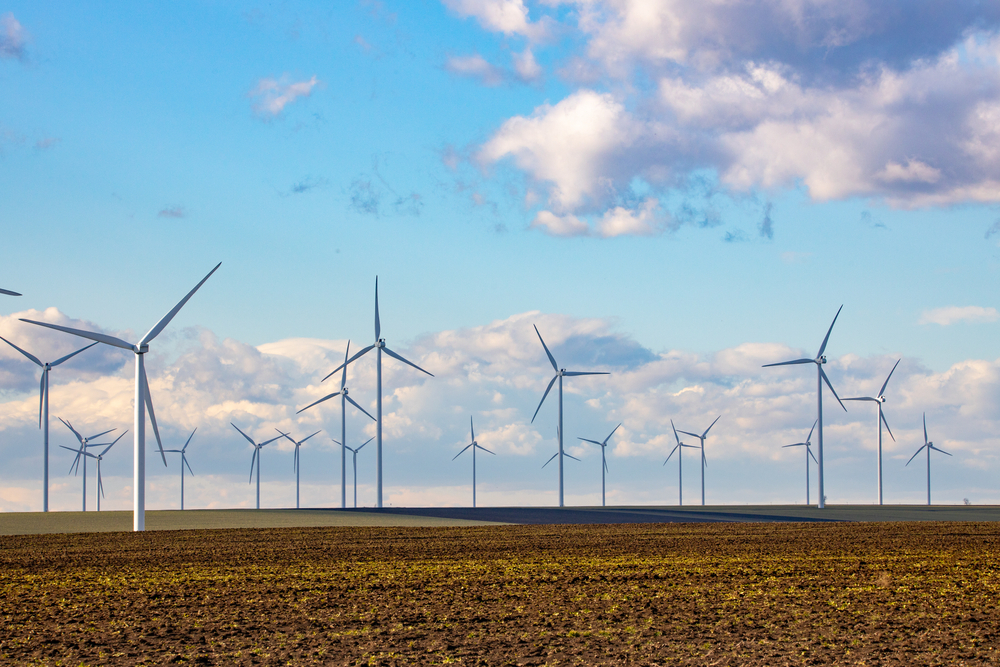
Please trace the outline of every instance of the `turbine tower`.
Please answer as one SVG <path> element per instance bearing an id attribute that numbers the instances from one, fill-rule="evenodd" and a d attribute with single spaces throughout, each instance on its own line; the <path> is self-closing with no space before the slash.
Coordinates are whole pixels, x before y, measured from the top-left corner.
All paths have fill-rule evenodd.
<path id="1" fill-rule="evenodd" d="M 101 470 L 101 463 L 104 455 L 128 432 L 127 430 L 121 434 L 112 443 L 93 444 L 81 445 L 81 450 L 75 450 L 69 447 L 61 446 L 63 448 L 77 453 L 77 462 L 82 454 L 85 463 L 87 457 L 96 459 L 97 475 L 97 511 L 101 511 L 100 502 L 104 494 Z M 106 445 L 105 449 L 96 455 L 86 451 L 87 446 L 93 447 Z M 85 495 L 86 470 L 84 465 L 84 497 Z"/>
<path id="2" fill-rule="evenodd" d="M 815 358 L 811 359 L 806 358 L 764 365 L 763 367 L 769 367 L 815 363 L 817 370 L 817 400 L 818 448 L 818 483 L 819 491 L 818 508 L 823 509 L 825 505 L 824 470 L 823 429 L 822 395 L 824 381 L 846 413 L 846 409 L 823 370 L 823 365 L 827 363 L 827 359 L 824 354 L 832 329 L 843 307 L 842 305 L 838 310 L 823 341 Z"/>
<path id="3" fill-rule="evenodd" d="M 580 440 L 600 446 L 602 455 L 602 507 L 606 505 L 605 499 L 606 495 L 606 472 L 609 470 L 606 462 L 606 448 L 610 439 L 622 424 L 620 422 L 604 440 L 599 442 L 594 440 L 578 437 Z"/>
<path id="4" fill-rule="evenodd" d="M 924 413 L 923 418 L 924 444 L 918 449 L 907 463 L 906 466 L 922 451 L 926 449 L 927 455 L 927 505 L 931 506 L 931 485 L 930 462 L 930 452 L 933 450 L 951 456 L 951 454 L 937 447 L 931 442 L 928 439 L 926 425 L 926 414 Z"/>
<path id="5" fill-rule="evenodd" d="M 332 441 L 346 449 L 352 452 L 353 456 L 354 484 L 354 508 L 357 508 L 357 456 L 362 448 L 375 438 L 370 438 L 361 445 L 356 448 L 351 448 L 343 444 L 332 438 L 331 439 Z"/>
<path id="6" fill-rule="evenodd" d="M 883 482 L 882 459 L 882 428 L 883 422 L 891 438 L 895 441 L 884 415 L 882 405 L 886 400 L 884 393 L 889 380 L 901 360 L 897 360 L 878 393 L 876 397 L 863 397 L 845 398 L 844 401 L 866 401 L 875 402 L 878 410 L 877 417 L 877 430 L 878 434 L 877 445 L 878 458 L 877 463 L 878 504 L 883 505 Z"/>
<path id="7" fill-rule="evenodd" d="M 221 261 L 178 303 L 136 343 L 130 343 L 116 337 L 94 332 L 90 332 L 52 324 L 24 319 L 23 321 L 93 340 L 124 349 L 131 350 L 135 356 L 134 418 L 133 427 L 134 434 L 133 531 L 144 531 L 145 495 L 145 410 L 149 410 L 149 417 L 164 465 L 166 467 L 166 460 L 156 422 L 145 370 L 144 355 L 149 351 L 149 344 L 170 322 L 193 295 L 221 265 Z"/>
<path id="8" fill-rule="evenodd" d="M 2 289 L 0 289 L 0 294 L 2 294 L 10 296 L 22 296 L 22 294 L 8 290 Z"/>
<path id="9" fill-rule="evenodd" d="M 341 396 L 341 427 L 342 442 L 334 441 L 342 446 L 342 474 L 341 478 L 342 486 L 341 508 L 346 508 L 346 450 L 351 448 L 346 447 L 346 402 L 350 403 L 374 421 L 377 420 L 349 396 L 349 391 L 346 385 L 347 366 L 350 342 L 349 340 L 345 352 L 345 360 L 342 371 L 341 386 L 340 390 L 330 394 L 297 411 L 298 414 L 335 396 Z"/>
<path id="10" fill-rule="evenodd" d="M 806 447 L 806 506 L 810 505 L 810 489 L 809 458 L 812 457 L 812 459 L 818 463 L 811 450 L 811 437 L 817 423 L 815 420 L 806 439 L 806 441 L 783 446 L 783 448 L 802 446 Z"/>
<path id="11" fill-rule="evenodd" d="M 88 446 L 101 446 L 90 442 L 101 436 L 108 434 L 116 429 L 110 429 L 92 436 L 86 437 L 82 436 L 68 421 L 59 418 L 62 423 L 67 426 L 78 440 L 80 446 L 78 450 L 61 446 L 65 449 L 75 452 L 77 455 L 71 465 L 70 471 L 79 470 L 81 457 L 83 458 L 82 511 L 86 512 L 86 457 L 83 456 Z M 107 443 L 101 443 L 102 445 Z"/>
<path id="12" fill-rule="evenodd" d="M 671 424 L 675 437 L 676 444 L 669 454 L 663 465 L 665 466 L 672 456 L 674 452 L 678 452 L 678 469 L 679 479 L 678 483 L 679 487 L 679 505 L 683 507 L 682 482 L 682 451 L 684 447 L 693 448 L 697 448 L 696 446 L 687 444 L 680 441 L 678 433 L 671 419 Z"/>
<path id="13" fill-rule="evenodd" d="M 180 465 L 181 481 L 180 489 L 181 493 L 180 504 L 180 509 L 184 511 L 184 467 L 186 466 L 193 477 L 193 472 L 186 458 L 186 449 L 197 429 L 196 427 L 187 440 L 184 446 L 179 450 L 164 450 L 165 453 L 179 453 L 181 456 L 181 467 Z"/>
<path id="14" fill-rule="evenodd" d="M 260 510 L 260 450 L 265 446 L 283 437 L 280 435 L 258 444 L 234 424 L 230 423 L 238 431 L 253 445 L 254 449 L 251 465 L 250 476 L 248 483 L 253 482 L 255 469 L 254 465 L 256 462 L 256 477 L 257 481 L 256 488 L 256 509 Z"/>
<path id="15" fill-rule="evenodd" d="M 394 352 L 386 346 L 385 340 L 379 336 L 381 331 L 378 301 L 378 280 L 376 276 L 375 291 L 375 343 L 363 349 L 323 378 L 324 381 L 343 368 L 360 358 L 372 349 L 377 349 L 376 366 L 377 391 L 376 446 L 376 482 L 377 508 L 383 508 L 382 447 L 382 354 L 384 353 L 432 377 L 432 374 Z"/>
<path id="16" fill-rule="evenodd" d="M 720 414 L 702 434 L 681 431 L 679 432 L 700 439 L 701 459 L 701 505 L 704 506 L 706 504 L 705 499 L 705 468 L 707 465 L 707 461 L 704 450 L 705 441 L 710 430 L 721 417 Z"/>
<path id="17" fill-rule="evenodd" d="M 559 401 L 558 410 L 558 431 L 559 481 L 559 507 L 564 507 L 564 481 L 563 456 L 568 456 L 564 454 L 563 439 L 563 377 L 585 376 L 592 375 L 606 375 L 611 373 L 605 372 L 590 372 L 568 371 L 564 369 L 560 369 L 556 361 L 546 345 L 539 332 L 537 326 L 533 325 L 537 335 L 554 370 L 555 374 L 550 381 L 532 418 L 532 423 L 557 379 L 559 386 L 558 397 Z"/>
<path id="18" fill-rule="evenodd" d="M 48 490 L 49 486 L 48 461 L 49 439 L 49 374 L 50 370 L 82 352 L 98 344 L 95 342 L 57 360 L 49 363 L 42 363 L 38 358 L 17 346 L 5 338 L 0 337 L 5 342 L 18 351 L 42 369 L 40 384 L 40 397 L 39 428 L 43 430 L 43 512 L 49 512 Z"/>
<path id="19" fill-rule="evenodd" d="M 459 457 L 463 453 L 470 448 L 472 448 L 473 476 L 473 482 L 472 486 L 473 494 L 473 500 L 472 507 L 476 508 L 476 449 L 479 449 L 492 455 L 496 455 L 493 452 L 479 445 L 475 437 L 472 417 L 470 415 L 470 420 L 471 442 L 457 454 L 453 457 L 453 461 Z"/>
<path id="20" fill-rule="evenodd" d="M 319 430 L 310 435 L 300 441 L 293 440 L 290 435 L 279 430 L 275 429 L 284 437 L 293 443 L 295 447 L 293 461 L 293 467 L 296 474 L 296 509 L 300 509 L 300 476 L 299 453 L 299 449 L 302 444 L 320 432 Z"/>

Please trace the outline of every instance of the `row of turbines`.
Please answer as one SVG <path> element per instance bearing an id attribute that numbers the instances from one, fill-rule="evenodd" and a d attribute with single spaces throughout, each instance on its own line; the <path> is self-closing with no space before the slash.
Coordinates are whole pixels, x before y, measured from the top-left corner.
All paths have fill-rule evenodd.
<path id="1" fill-rule="evenodd" d="M 357 454 L 373 439 L 376 443 L 376 507 L 383 507 L 382 354 L 387 355 L 431 377 L 431 373 L 388 348 L 381 332 L 378 298 L 378 281 L 376 277 L 375 296 L 374 342 L 351 356 L 349 341 L 343 363 L 325 376 L 323 382 L 340 372 L 341 388 L 298 410 L 296 415 L 336 397 L 341 397 L 341 440 L 332 439 L 341 447 L 341 507 L 346 507 L 346 453 L 351 450 L 354 461 L 354 499 L 357 504 Z M 165 328 L 187 302 L 220 267 L 220 262 L 138 341 L 133 343 L 109 335 L 26 319 L 22 321 L 95 341 L 55 361 L 45 363 L 9 341 L 2 339 L 43 369 L 40 387 L 40 427 L 43 431 L 43 511 L 48 511 L 48 380 L 50 370 L 100 342 L 132 351 L 135 357 L 135 394 L 133 420 L 134 470 L 133 530 L 144 531 L 145 488 L 145 429 L 147 412 L 164 466 L 167 453 L 179 453 L 181 457 L 181 501 L 183 510 L 183 487 L 184 467 L 191 471 L 185 452 L 193 434 L 181 450 L 164 450 L 159 433 L 145 369 L 144 358 L 150 344 Z M 824 480 L 823 418 L 822 403 L 824 382 L 845 411 L 844 400 L 876 402 L 878 409 L 878 503 L 882 505 L 882 424 L 893 438 L 882 410 L 885 389 L 898 363 L 894 366 L 877 396 L 840 399 L 823 369 L 827 361 L 824 353 L 841 310 L 840 306 L 815 357 L 767 364 L 763 367 L 815 364 L 817 369 L 817 418 L 805 442 L 792 444 L 785 447 L 804 446 L 806 455 L 806 499 L 810 505 L 809 476 L 809 459 L 815 460 L 818 468 L 818 508 L 825 507 Z M 563 378 L 610 374 L 598 371 L 572 371 L 561 368 L 535 325 L 535 331 L 554 372 L 532 418 L 532 424 L 554 385 L 558 382 L 558 416 L 557 429 L 558 449 L 542 468 L 558 458 L 558 499 L 560 508 L 564 506 L 564 458 L 574 458 L 565 451 L 563 436 Z M 351 397 L 347 384 L 347 367 L 372 350 L 376 350 L 376 415 L 371 415 Z M 679 501 L 683 505 L 682 453 L 685 447 L 700 450 L 701 478 L 701 503 L 705 505 L 705 441 L 721 414 L 703 433 L 678 431 L 671 420 L 675 443 L 663 465 L 677 453 Z M 296 480 L 296 507 L 299 503 L 299 448 L 319 431 L 297 441 L 285 432 L 259 443 L 234 424 L 234 428 L 253 446 L 250 480 L 257 479 L 257 508 L 260 500 L 260 450 L 266 445 L 283 438 L 293 443 Z M 347 445 L 346 413 L 348 402 L 375 422 L 377 435 L 357 447 Z M 86 458 L 95 458 L 99 469 L 101 459 L 124 434 L 111 443 L 89 443 L 109 431 L 85 439 L 65 421 L 80 443 L 71 471 L 78 470 L 82 460 L 84 471 L 84 509 L 86 493 Z M 473 463 L 473 507 L 476 503 L 476 449 L 494 454 L 478 443 L 470 417 L 471 442 L 455 458 L 471 448 Z M 930 451 L 936 451 L 949 455 L 928 440 L 924 416 L 924 443 L 911 458 L 907 465 L 923 450 L 927 455 L 927 492 L 930 505 Z M 606 446 L 620 424 L 603 441 L 578 439 L 602 447 L 602 506 L 606 500 Z M 682 442 L 679 433 L 699 439 L 699 446 Z M 817 456 L 813 453 L 811 440 L 814 430 L 817 435 Z M 86 449 L 92 446 L 105 446 L 100 454 L 93 454 Z M 21 296 L 16 292 L 0 289 L 0 295 Z M 98 491 L 103 490 L 98 473 Z"/>

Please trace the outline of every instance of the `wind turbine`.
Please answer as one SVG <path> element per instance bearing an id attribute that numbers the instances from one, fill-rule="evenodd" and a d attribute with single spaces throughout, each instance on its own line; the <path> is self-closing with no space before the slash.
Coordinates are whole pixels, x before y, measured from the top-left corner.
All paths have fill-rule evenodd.
<path id="1" fill-rule="evenodd" d="M 877 443 L 878 459 L 877 464 L 878 498 L 878 504 L 883 505 L 883 485 L 882 462 L 882 425 L 885 424 L 886 429 L 893 441 L 895 441 L 884 415 L 882 405 L 886 400 L 884 392 L 891 376 L 901 360 L 897 360 L 878 393 L 876 397 L 863 397 L 845 398 L 844 401 L 867 401 L 876 402 L 878 410 L 877 422 L 878 438 Z"/>
<path id="2" fill-rule="evenodd" d="M 472 417 L 470 415 L 470 420 L 471 442 L 457 454 L 453 457 L 453 461 L 468 449 L 472 448 L 473 474 L 473 483 L 472 487 L 473 493 L 473 500 L 472 507 L 476 508 L 476 449 L 480 449 L 492 455 L 496 455 L 493 452 L 479 445 L 475 437 Z"/>
<path id="3" fill-rule="evenodd" d="M 675 436 L 676 444 L 669 454 L 663 465 L 665 466 L 672 456 L 674 452 L 678 452 L 679 494 L 679 505 L 683 507 L 682 484 L 682 451 L 684 447 L 693 448 L 698 448 L 698 447 L 684 443 L 680 441 L 678 433 L 671 419 L 671 425 Z"/>
<path id="4" fill-rule="evenodd" d="M 361 445 L 356 448 L 351 448 L 343 444 L 332 438 L 331 439 L 332 441 L 353 453 L 354 486 L 354 508 L 357 508 L 357 455 L 363 447 L 373 440 L 375 438 L 370 438 Z"/>
<path id="5" fill-rule="evenodd" d="M 256 462 L 256 476 L 257 480 L 256 491 L 256 509 L 260 509 L 260 451 L 265 446 L 283 437 L 280 435 L 264 442 L 258 444 L 234 424 L 230 423 L 238 431 L 253 445 L 254 449 L 251 465 L 250 477 L 248 483 L 253 481 L 255 469 L 254 465 Z"/>
<path id="6" fill-rule="evenodd" d="M 568 371 L 564 369 L 560 369 L 556 361 L 544 342 L 536 326 L 533 325 L 537 335 L 554 370 L 555 374 L 550 381 L 536 410 L 531 421 L 533 422 L 556 380 L 559 382 L 558 431 L 559 448 L 557 453 L 559 457 L 559 506 L 564 507 L 564 489 L 563 456 L 568 456 L 564 452 L 562 432 L 563 428 L 563 377 L 610 374 L 606 372 L 590 372 Z"/>
<path id="7" fill-rule="evenodd" d="M 818 508 L 825 508 L 824 469 L 822 396 L 823 382 L 825 382 L 846 413 L 846 409 L 823 370 L 823 365 L 827 363 L 827 359 L 824 354 L 832 329 L 843 307 L 843 304 L 838 310 L 823 341 L 815 358 L 811 359 L 806 358 L 764 365 L 763 367 L 769 367 L 812 363 L 816 364 L 818 388 L 817 393 L 818 453 L 818 481 L 819 491 Z"/>
<path id="8" fill-rule="evenodd" d="M 145 410 L 148 409 L 153 430 L 165 467 L 166 460 L 156 422 L 145 370 L 144 355 L 149 351 L 149 343 L 159 335 L 179 311 L 212 274 L 221 266 L 221 261 L 178 303 L 149 330 L 138 342 L 133 344 L 116 337 L 104 334 L 80 330 L 47 323 L 23 319 L 23 321 L 93 340 L 124 349 L 131 350 L 135 355 L 134 424 L 134 466 L 133 531 L 144 531 L 145 492 Z"/>
<path id="9" fill-rule="evenodd" d="M 594 440 L 578 437 L 580 440 L 600 446 L 602 454 L 602 507 L 606 505 L 605 498 L 605 492 L 606 486 L 605 473 L 609 470 L 606 461 L 606 449 L 609 440 L 622 424 L 620 422 L 604 440 L 599 442 Z"/>
<path id="10" fill-rule="evenodd" d="M 811 456 L 815 462 L 817 458 L 812 454 L 811 447 L 811 437 L 818 420 L 813 423 L 806 441 L 783 446 L 783 448 L 802 446 L 806 447 L 806 505 L 810 505 L 810 490 L 809 486 L 810 482 L 809 467 L 809 459 Z"/>
<path id="11" fill-rule="evenodd" d="M 76 456 L 70 470 L 73 472 L 74 468 L 78 471 L 81 458 L 83 456 L 83 473 L 82 496 L 82 511 L 86 512 L 86 457 L 84 455 L 88 446 L 98 446 L 90 442 L 117 429 L 113 428 L 89 437 L 82 436 L 68 421 L 59 418 L 62 423 L 67 426 L 79 441 L 80 447 L 78 450 L 61 446 L 65 449 L 76 452 Z"/>
<path id="12" fill-rule="evenodd" d="M 10 296 L 22 296 L 22 294 L 15 292 L 3 289 L 0 289 L 0 294 L 2 294 Z"/>
<path id="13" fill-rule="evenodd" d="M 348 402 L 375 421 L 377 420 L 349 396 L 349 391 L 346 385 L 346 377 L 350 342 L 349 340 L 345 352 L 345 360 L 342 371 L 341 387 L 339 391 L 330 394 L 297 411 L 298 414 L 335 396 L 341 396 L 342 430 L 342 442 L 337 442 L 343 446 L 341 459 L 342 467 L 342 508 L 346 508 L 346 448 L 346 432 L 346 403 Z"/>
<path id="14" fill-rule="evenodd" d="M 299 449 L 303 443 L 320 432 L 320 431 L 315 432 L 300 441 L 297 441 L 290 437 L 289 434 L 283 432 L 276 428 L 275 430 L 295 445 L 293 461 L 293 467 L 296 474 L 296 509 L 299 509 L 300 468 L 299 461 Z"/>
<path id="15" fill-rule="evenodd" d="M 64 449 L 77 452 L 77 460 L 82 456 L 96 459 L 97 473 L 97 511 L 101 510 L 100 503 L 101 499 L 104 495 L 103 485 L 101 471 L 101 463 L 104 455 L 128 432 L 127 430 L 121 434 L 111 443 L 94 444 L 82 445 L 80 450 L 76 450 L 63 446 Z M 106 444 L 106 448 L 96 455 L 86 451 L 85 447 L 89 446 L 91 447 L 102 446 Z M 86 471 L 84 466 L 84 494 L 85 492 L 85 483 Z"/>
<path id="16" fill-rule="evenodd" d="M 707 461 L 704 450 L 705 441 L 710 430 L 721 417 L 721 415 L 712 422 L 712 423 L 701 435 L 694 433 L 681 431 L 679 432 L 700 439 L 701 459 L 701 505 L 705 506 L 705 468 L 707 465 Z"/>
<path id="17" fill-rule="evenodd" d="M 432 377 L 432 374 L 394 352 L 387 347 L 384 339 L 380 337 L 380 322 L 378 302 L 378 279 L 376 275 L 375 290 L 375 342 L 357 353 L 322 379 L 324 381 L 343 368 L 360 358 L 372 349 L 377 349 L 376 373 L 377 379 L 376 460 L 377 508 L 383 508 L 382 489 L 383 485 L 382 474 L 382 352 Z"/>
<path id="18" fill-rule="evenodd" d="M 906 466 L 922 451 L 926 449 L 927 455 L 927 505 L 931 506 L 931 486 L 930 463 L 930 454 L 931 450 L 937 451 L 952 457 L 952 455 L 937 447 L 931 442 L 928 439 L 926 425 L 926 414 L 924 413 L 923 418 L 924 440 L 924 444 L 918 449 L 907 463 Z"/>
<path id="19" fill-rule="evenodd" d="M 43 512 L 49 512 L 48 491 L 49 485 L 48 476 L 49 420 L 48 416 L 49 410 L 49 371 L 76 355 L 97 344 L 95 342 L 57 360 L 49 363 L 42 363 L 38 358 L 17 346 L 5 338 L 0 337 L 5 342 L 43 369 L 40 382 L 40 397 L 39 428 L 43 430 Z"/>
<path id="20" fill-rule="evenodd" d="M 180 488 L 181 492 L 180 510 L 184 510 L 184 469 L 185 464 L 193 477 L 193 472 L 186 458 L 186 449 L 197 429 L 196 427 L 183 446 L 180 450 L 164 450 L 165 453 L 179 453 L 181 456 L 181 464 L 180 468 L 181 476 L 181 484 Z"/>

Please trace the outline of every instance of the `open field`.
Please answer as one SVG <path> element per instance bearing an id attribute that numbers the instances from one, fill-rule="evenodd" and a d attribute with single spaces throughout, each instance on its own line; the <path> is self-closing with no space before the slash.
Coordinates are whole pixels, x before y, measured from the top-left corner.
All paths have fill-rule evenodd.
<path id="1" fill-rule="evenodd" d="M 380 665 L 420 664 L 865 665 L 974 665 L 1000 663 L 1000 523 L 735 523 L 532 526 L 480 526 L 457 528 L 293 528 L 12 536 L 0 537 L 0 662 L 22 664 L 325 664 Z"/>

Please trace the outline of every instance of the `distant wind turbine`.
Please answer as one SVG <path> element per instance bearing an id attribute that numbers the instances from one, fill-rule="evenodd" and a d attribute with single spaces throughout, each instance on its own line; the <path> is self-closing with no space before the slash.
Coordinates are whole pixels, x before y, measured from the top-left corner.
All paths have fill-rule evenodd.
<path id="1" fill-rule="evenodd" d="M 144 356 L 149 350 L 149 343 L 158 336 L 193 295 L 221 265 L 221 261 L 178 303 L 165 315 L 136 343 L 130 343 L 116 337 L 94 332 L 90 332 L 52 324 L 24 319 L 23 321 L 93 340 L 124 349 L 130 350 L 135 354 L 134 430 L 133 531 L 144 531 L 145 492 L 145 410 L 149 410 L 149 416 L 164 465 L 166 466 L 166 458 L 162 450 L 162 443 L 159 435 L 145 371 Z"/>
<path id="2" fill-rule="evenodd" d="M 116 438 L 113 442 L 109 443 L 81 445 L 81 450 L 76 450 L 63 446 L 64 449 L 77 452 L 79 458 L 80 456 L 93 458 L 96 460 L 97 474 L 97 511 L 101 511 L 101 499 L 104 495 L 103 485 L 101 471 L 101 464 L 103 457 L 128 431 L 127 430 Z M 86 446 L 93 447 L 102 446 L 106 445 L 105 449 L 96 455 L 86 451 Z M 85 488 L 85 482 L 86 472 L 84 468 L 84 490 Z"/>
<path id="3" fill-rule="evenodd" d="M 846 413 L 846 409 L 823 370 L 823 365 L 827 363 L 827 359 L 823 354 L 825 350 L 834 325 L 843 307 L 842 305 L 838 310 L 823 341 L 815 358 L 813 359 L 806 358 L 764 365 L 763 367 L 771 367 L 812 363 L 816 364 L 818 388 L 817 394 L 818 452 L 818 483 L 819 491 L 818 508 L 825 508 L 824 467 L 822 394 L 823 382 L 825 382 Z"/>
<path id="4" fill-rule="evenodd" d="M 370 438 L 361 445 L 356 448 L 349 447 L 332 438 L 330 439 L 332 440 L 343 448 L 352 452 L 353 456 L 354 486 L 354 508 L 357 508 L 357 456 L 362 448 L 375 438 Z"/>
<path id="5" fill-rule="evenodd" d="M 319 430 L 299 441 L 297 441 L 288 434 L 283 432 L 278 429 L 274 429 L 284 437 L 293 443 L 295 447 L 293 461 L 293 467 L 296 474 L 296 509 L 300 509 L 300 467 L 299 450 L 302 444 L 320 432 Z"/>
<path id="6" fill-rule="evenodd" d="M 951 454 L 937 447 L 931 442 L 928 439 L 926 424 L 926 414 L 924 413 L 923 418 L 924 444 L 918 449 L 907 463 L 906 466 L 922 451 L 926 449 L 927 455 L 927 505 L 931 506 L 931 489 L 930 454 L 931 450 L 937 451 L 952 457 Z"/>
<path id="7" fill-rule="evenodd" d="M 43 512 L 49 512 L 49 467 L 48 463 L 49 437 L 49 374 L 50 370 L 82 352 L 98 344 L 95 342 L 57 360 L 49 363 L 43 363 L 36 357 L 4 338 L 0 337 L 5 342 L 18 351 L 42 369 L 40 384 L 40 399 L 39 426 L 43 431 Z"/>
<path id="8" fill-rule="evenodd" d="M 606 472 L 609 470 L 606 462 L 606 448 L 610 439 L 622 424 L 620 422 L 604 440 L 599 442 L 597 441 L 579 437 L 580 440 L 600 446 L 602 455 L 602 506 L 606 506 L 605 497 L 606 499 Z"/>
<path id="9" fill-rule="evenodd" d="M 181 494 L 180 499 L 180 509 L 184 511 L 184 467 L 187 466 L 188 470 L 193 476 L 193 472 L 186 458 L 186 449 L 197 429 L 196 427 L 180 450 L 164 450 L 165 453 L 179 453 L 181 456 L 181 464 L 180 468 L 181 478 L 180 490 Z"/>
<path id="10" fill-rule="evenodd" d="M 22 296 L 22 294 L 15 292 L 3 289 L 0 289 L 0 294 L 2 294 L 10 296 Z"/>
<path id="11" fill-rule="evenodd" d="M 682 451 L 684 447 L 693 448 L 698 448 L 698 447 L 684 443 L 679 440 L 678 432 L 671 419 L 671 424 L 675 437 L 676 444 L 669 454 L 663 465 L 665 466 L 672 456 L 674 452 L 678 452 L 678 469 L 679 479 L 678 483 L 679 487 L 679 505 L 683 507 L 682 482 Z"/>
<path id="12" fill-rule="evenodd" d="M 707 465 L 707 459 L 704 452 L 705 441 L 710 430 L 721 417 L 720 414 L 702 434 L 698 434 L 684 431 L 679 432 L 700 439 L 701 459 L 701 505 L 704 506 L 706 504 L 705 499 L 705 468 Z"/>
<path id="13" fill-rule="evenodd" d="M 253 445 L 254 449 L 251 465 L 250 477 L 248 483 L 253 481 L 255 469 L 254 465 L 256 464 L 256 477 L 257 481 L 256 488 L 256 509 L 260 510 L 260 461 L 261 457 L 260 450 L 265 446 L 281 438 L 281 435 L 277 436 L 259 444 L 256 442 L 234 424 L 230 423 L 242 436 Z"/>
<path id="14" fill-rule="evenodd" d="M 815 420 L 806 439 L 806 441 L 783 446 L 783 448 L 802 446 L 806 447 L 806 505 L 810 505 L 810 486 L 809 459 L 811 456 L 815 462 L 817 458 L 812 454 L 811 447 L 811 437 L 817 423 Z"/>
<path id="15" fill-rule="evenodd" d="M 538 331 L 537 326 L 533 325 L 537 335 L 554 370 L 555 374 L 550 381 L 532 418 L 532 424 L 556 380 L 559 384 L 558 397 L 558 430 L 559 482 L 559 506 L 564 507 L 564 474 L 562 457 L 569 455 L 564 453 L 563 440 L 563 377 L 595 375 L 607 375 L 609 372 L 589 372 L 569 371 L 560 368 Z"/>
<path id="16" fill-rule="evenodd" d="M 74 449 L 61 446 L 65 449 L 76 452 L 76 456 L 70 468 L 70 471 L 79 470 L 81 458 L 83 462 L 82 503 L 82 511 L 86 512 L 86 461 L 87 457 L 84 455 L 88 446 L 95 446 L 92 441 L 117 429 L 114 428 L 88 437 L 83 436 L 67 421 L 59 418 L 62 423 L 72 432 L 77 439 L 80 446 L 78 449 Z"/>
<path id="17" fill-rule="evenodd" d="M 882 409 L 882 405 L 886 400 L 884 393 L 889 380 L 901 360 L 897 360 L 878 393 L 876 397 L 863 397 L 845 398 L 844 401 L 866 401 L 875 402 L 878 410 L 877 415 L 877 430 L 878 434 L 877 445 L 877 451 L 878 455 L 877 464 L 878 500 L 879 505 L 883 505 L 883 483 L 882 460 L 882 425 L 885 424 L 886 429 L 890 436 L 895 441 L 890 430 Z"/>
<path id="18" fill-rule="evenodd" d="M 349 391 L 346 385 L 348 357 L 349 353 L 350 341 L 348 341 L 345 353 L 345 360 L 342 369 L 341 387 L 339 391 L 332 393 L 297 411 L 298 414 L 329 399 L 339 395 L 341 399 L 341 430 L 342 442 L 334 441 L 342 445 L 341 467 L 342 475 L 342 482 L 341 507 L 346 509 L 346 450 L 351 448 L 346 447 L 346 402 L 350 403 L 374 421 L 377 420 L 360 405 L 349 396 Z"/>
<path id="19" fill-rule="evenodd" d="M 476 449 L 479 449 L 492 455 L 496 455 L 493 452 L 479 445 L 475 437 L 472 417 L 470 417 L 471 442 L 457 454 L 453 457 L 453 461 L 468 449 L 472 448 L 473 476 L 473 482 L 472 486 L 473 496 L 472 508 L 476 508 Z"/>
<path id="20" fill-rule="evenodd" d="M 387 347 L 384 339 L 380 337 L 380 322 L 378 300 L 378 280 L 376 276 L 375 291 L 375 343 L 363 349 L 334 370 L 323 379 L 324 381 L 343 368 L 360 358 L 372 349 L 377 349 L 376 373 L 377 383 L 376 440 L 376 482 L 377 508 L 383 508 L 382 445 L 383 440 L 382 435 L 382 352 L 432 377 L 432 374 L 394 352 Z"/>

